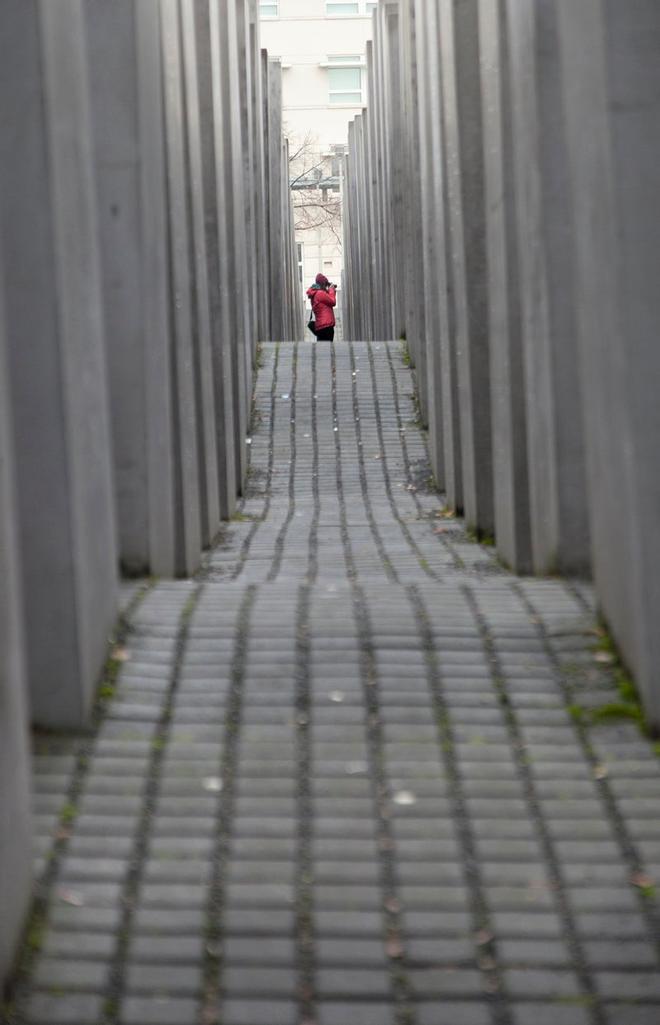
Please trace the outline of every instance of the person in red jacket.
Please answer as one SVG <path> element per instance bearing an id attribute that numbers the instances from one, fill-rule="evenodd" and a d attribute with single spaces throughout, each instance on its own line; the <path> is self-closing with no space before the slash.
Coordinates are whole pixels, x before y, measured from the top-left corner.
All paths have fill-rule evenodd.
<path id="1" fill-rule="evenodd" d="M 336 287 L 320 272 L 316 277 L 315 284 L 308 289 L 307 295 L 310 300 L 315 320 L 315 332 L 317 340 L 334 341 L 335 320 L 334 309 L 336 305 Z"/>

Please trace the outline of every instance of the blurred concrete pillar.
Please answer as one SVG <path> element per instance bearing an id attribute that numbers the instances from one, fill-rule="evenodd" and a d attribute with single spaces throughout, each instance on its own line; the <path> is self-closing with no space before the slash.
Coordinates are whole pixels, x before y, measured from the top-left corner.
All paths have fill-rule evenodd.
<path id="1" fill-rule="evenodd" d="M 509 30 L 506 0 L 481 0 L 479 7 L 479 43 L 480 47 L 486 198 L 485 215 L 487 246 L 492 427 L 493 449 L 495 535 L 499 553 L 510 567 L 520 573 L 532 570 L 526 411 L 521 312 L 519 249 L 516 214 L 516 174 L 513 145 L 512 104 L 510 92 Z"/>
<path id="2" fill-rule="evenodd" d="M 438 488 L 445 488 L 447 480 L 445 421 L 449 411 L 445 411 L 444 369 L 442 365 L 442 340 L 447 339 L 449 328 L 447 306 L 447 284 L 444 221 L 444 185 L 441 125 L 442 112 L 438 62 L 439 37 L 437 0 L 415 0 L 416 38 L 416 54 L 419 82 L 419 107 L 420 167 L 423 233 L 422 239 L 424 271 L 422 290 L 425 310 L 428 419 L 431 466 Z"/>
<path id="3" fill-rule="evenodd" d="M 174 418 L 178 449 L 176 506 L 175 510 L 177 526 L 176 568 L 177 574 L 188 575 L 198 567 L 202 548 L 199 458 L 200 459 L 197 418 L 203 414 L 197 405 L 195 367 L 192 247 L 193 243 L 187 172 L 187 138 L 185 126 L 184 75 L 179 0 L 161 0 L 160 7 L 164 94 L 165 157 L 167 183 L 169 230 L 169 260 L 172 327 L 174 337 L 172 350 L 173 372 Z"/>
<path id="4" fill-rule="evenodd" d="M 534 570 L 539 573 L 559 572 L 584 574 L 589 569 L 589 532 L 584 457 L 583 404 L 577 333 L 574 220 L 570 197 L 570 181 L 556 3 L 531 0 L 508 0 L 508 20 L 510 31 L 510 75 L 520 271 L 519 284 L 522 313 L 522 335 L 524 351 L 532 549 Z"/>
<path id="5" fill-rule="evenodd" d="M 400 39 L 402 82 L 401 92 L 404 157 L 404 192 L 407 204 L 406 216 L 404 285 L 405 289 L 405 324 L 408 347 L 414 354 L 421 419 L 428 426 L 428 408 L 425 323 L 422 285 L 424 277 L 423 250 L 420 244 L 423 229 L 420 166 L 420 140 L 418 112 L 419 100 L 419 70 L 416 59 L 416 43 L 417 27 L 414 0 L 403 0 L 400 10 Z"/>
<path id="6" fill-rule="evenodd" d="M 255 267 L 256 245 L 256 231 L 253 182 L 255 171 L 254 137 L 252 120 L 253 116 L 253 78 L 254 72 L 250 33 L 250 0 L 236 0 L 236 18 L 241 139 L 240 144 L 243 171 L 242 184 L 244 215 L 243 228 L 245 236 L 246 268 Z M 256 289 L 252 289 L 250 301 L 246 303 L 246 331 L 248 343 L 249 373 L 248 385 L 251 385 L 253 367 L 256 356 L 257 328 L 257 312 Z"/>
<path id="7" fill-rule="evenodd" d="M 195 29 L 198 103 L 200 114 L 201 178 L 210 325 L 212 372 L 214 392 L 216 447 L 221 518 L 229 519 L 235 510 L 237 487 L 237 427 L 235 422 L 234 385 L 235 341 L 232 333 L 233 279 L 225 254 L 229 245 L 231 214 L 231 198 L 226 194 L 224 182 L 224 161 L 226 130 L 215 80 L 214 51 L 210 28 L 213 0 L 192 3 Z"/>
<path id="8" fill-rule="evenodd" d="M 205 184 L 208 168 L 203 165 L 209 154 L 204 145 L 204 134 L 209 128 L 201 122 L 210 115 L 201 107 L 201 49 L 205 49 L 206 41 L 197 42 L 197 0 L 179 0 L 182 40 L 184 125 L 186 144 L 186 181 L 190 238 L 189 272 L 190 276 L 198 463 L 201 534 L 202 547 L 207 548 L 216 537 L 220 526 L 221 502 L 217 445 L 227 445 L 228 436 L 218 438 L 217 427 L 218 421 L 215 398 L 213 351 L 214 346 L 211 301 L 210 263 L 206 217 Z M 230 503 L 224 500 L 224 512 Z"/>
<path id="9" fill-rule="evenodd" d="M 4 258 L 5 303 L 18 488 L 21 557 L 25 608 L 27 664 L 33 721 L 45 727 L 79 728 L 85 723 L 106 654 L 107 641 L 115 619 L 117 562 L 109 421 L 85 35 L 81 0 L 10 0 L 3 4 L 0 37 L 0 124 L 13 126 L 20 111 L 20 130 L 0 132 L 0 243 Z"/>
<path id="10" fill-rule="evenodd" d="M 2 583 L 0 591 L 0 750 L 0 906 L 2 910 L 2 926 L 0 930 L 0 992 L 13 964 L 17 945 L 28 910 L 31 888 L 31 843 L 32 837 L 26 695 L 25 691 L 22 607 L 15 512 L 16 495 L 9 411 L 9 389 L 2 289 L 2 272 L 0 267 L 0 576 Z M 0 16 L 0 32 L 4 31 L 4 22 Z"/>
<path id="11" fill-rule="evenodd" d="M 448 0 L 440 6 L 440 51 L 443 87 L 444 144 L 447 188 L 448 261 L 451 265 L 451 287 L 449 299 L 453 309 L 453 350 L 455 354 L 456 388 L 453 397 L 459 415 L 463 506 L 468 526 L 490 534 L 494 530 L 489 338 L 485 224 L 484 167 L 480 75 L 478 0 Z"/>
<path id="12" fill-rule="evenodd" d="M 274 338 L 282 338 L 283 300 L 280 287 L 281 279 L 283 246 L 281 206 L 282 180 L 281 146 L 282 126 L 282 71 L 280 61 L 268 60 L 267 65 L 267 90 L 268 94 L 267 109 L 268 115 L 267 134 L 268 144 L 267 153 L 270 199 L 269 208 L 270 280 L 271 329 Z"/>
<path id="13" fill-rule="evenodd" d="M 104 291 L 105 331 L 109 370 L 121 563 L 126 572 L 171 576 L 182 569 L 177 552 L 182 519 L 176 505 L 183 503 L 178 441 L 177 383 L 173 371 L 177 349 L 172 312 L 172 283 L 168 277 L 169 256 L 168 195 L 164 122 L 163 73 L 159 5 L 155 0 L 128 0 L 121 4 L 109 4 L 102 0 L 90 0 L 85 6 L 90 57 L 97 188 Z M 208 488 L 208 501 L 203 502 L 205 542 L 218 527 L 218 489 L 214 436 L 208 452 L 210 467 L 199 466 L 199 477 Z M 208 326 L 202 309 L 196 340 L 208 356 Z M 213 407 L 198 422 L 209 430 Z M 200 429 L 197 452 L 205 453 L 204 438 Z M 207 364 L 204 375 L 212 382 Z M 193 371 L 184 362 L 184 374 Z M 205 408 L 198 394 L 198 409 Z M 200 280 L 200 306 L 204 282 Z M 197 384 L 201 394 L 201 372 Z"/>
<path id="14" fill-rule="evenodd" d="M 406 165 L 406 135 L 404 119 L 405 109 L 403 56 L 400 31 L 400 9 L 399 0 L 383 0 L 381 7 L 383 14 L 383 83 L 385 122 L 385 140 L 387 167 L 387 215 L 389 234 L 388 262 L 391 272 L 389 289 L 392 306 L 392 325 L 390 337 L 400 340 L 406 334 L 405 297 L 406 234 L 410 229 L 410 189 L 405 177 Z M 416 350 L 414 344 L 409 349 L 412 361 L 416 364 Z"/>
<path id="15" fill-rule="evenodd" d="M 658 341 L 660 306 L 657 265 L 660 234 L 660 194 L 657 186 L 660 163 L 660 5 L 654 0 L 582 0 L 577 4 L 557 3 L 560 47 L 567 119 L 577 254 L 576 294 L 584 390 L 587 467 L 594 574 L 599 600 L 625 658 L 636 676 L 650 721 L 660 729 L 660 689 L 657 668 L 660 663 L 660 491 L 658 465 L 660 446 L 660 348 Z"/>
<path id="16" fill-rule="evenodd" d="M 224 234 L 221 256 L 224 266 L 230 317 L 229 326 L 233 349 L 233 387 L 236 490 L 240 492 L 243 488 L 247 463 L 246 441 L 251 397 L 251 344 L 248 334 L 247 304 L 254 299 L 254 282 L 248 272 L 244 217 L 243 182 L 243 156 L 241 150 L 241 136 L 238 56 L 237 49 L 236 0 L 209 0 L 210 12 L 209 30 L 211 39 L 216 137 L 216 165 L 219 177 L 218 188 L 223 197 Z"/>
<path id="17" fill-rule="evenodd" d="M 264 105 L 263 92 L 264 88 L 259 26 L 259 13 L 257 0 L 249 0 L 249 43 L 251 51 L 252 86 L 251 94 L 254 168 L 253 169 L 253 202 L 256 228 L 255 235 L 256 250 L 251 265 L 256 268 L 255 279 L 262 283 L 268 280 L 268 261 L 267 257 L 268 239 L 266 228 L 267 215 L 266 198 Z M 257 340 L 264 340 L 268 335 L 267 326 L 269 322 L 268 292 L 267 288 L 258 288 L 254 297 L 257 314 Z"/>

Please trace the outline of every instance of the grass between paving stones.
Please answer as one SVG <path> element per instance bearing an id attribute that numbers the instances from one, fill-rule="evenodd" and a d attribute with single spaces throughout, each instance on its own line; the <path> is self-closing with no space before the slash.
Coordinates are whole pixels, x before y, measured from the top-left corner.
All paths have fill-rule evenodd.
<path id="1" fill-rule="evenodd" d="M 487 531 L 480 528 L 466 527 L 465 533 L 468 540 L 481 545 L 489 547 L 494 547 L 496 543 L 494 535 Z"/>
<path id="2" fill-rule="evenodd" d="M 619 698 L 588 708 L 578 703 L 571 704 L 567 709 L 574 720 L 588 726 L 604 725 L 628 721 L 636 723 L 644 736 L 653 738 L 654 732 L 646 719 L 639 695 L 633 679 L 627 669 L 615 642 L 605 626 L 601 625 L 598 629 L 598 641 L 591 649 L 594 661 L 607 670 L 617 689 Z M 561 667 L 564 674 L 578 676 L 585 671 L 586 667 L 583 663 L 567 664 Z M 660 741 L 654 745 L 655 753 L 660 756 Z"/>

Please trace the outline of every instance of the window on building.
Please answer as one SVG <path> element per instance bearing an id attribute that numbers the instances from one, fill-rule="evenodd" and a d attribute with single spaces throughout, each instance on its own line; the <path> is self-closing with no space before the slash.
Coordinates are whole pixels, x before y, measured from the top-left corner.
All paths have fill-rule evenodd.
<path id="1" fill-rule="evenodd" d="M 340 179 L 343 174 L 343 161 L 347 147 L 343 144 L 335 144 L 330 147 L 331 153 L 331 174 L 333 178 Z"/>
<path id="2" fill-rule="evenodd" d="M 298 272 L 299 280 L 301 285 L 303 284 L 304 266 L 304 243 L 300 242 L 296 242 L 297 252 L 297 260 Z"/>
<path id="3" fill-rule="evenodd" d="M 343 104 L 362 105 L 362 60 L 359 55 L 330 55 L 328 59 L 329 93 L 329 104 Z"/>
<path id="4" fill-rule="evenodd" d="M 330 16 L 370 15 L 374 9 L 378 6 L 378 0 L 353 0 L 353 2 L 336 2 L 336 0 L 326 0 L 326 14 Z"/>
<path id="5" fill-rule="evenodd" d="M 326 14 L 331 16 L 356 15 L 360 13 L 360 3 L 356 1 L 357 2 L 332 2 L 332 0 L 327 0 L 326 5 Z"/>
<path id="6" fill-rule="evenodd" d="M 259 13 L 262 18 L 274 18 L 278 17 L 279 12 L 278 8 L 279 4 L 278 0 L 260 0 L 259 5 Z"/>

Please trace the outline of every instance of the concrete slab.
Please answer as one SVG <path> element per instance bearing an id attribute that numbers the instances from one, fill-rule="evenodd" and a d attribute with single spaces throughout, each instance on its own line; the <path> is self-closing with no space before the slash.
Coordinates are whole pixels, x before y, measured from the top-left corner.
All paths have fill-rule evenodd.
<path id="1" fill-rule="evenodd" d="M 527 434 L 521 318 L 520 261 L 515 202 L 516 192 L 515 166 L 512 142 L 512 109 L 509 82 L 509 34 L 507 8 L 504 0 L 482 0 L 479 6 L 479 30 L 485 170 L 491 394 L 493 451 L 495 536 L 499 553 L 509 566 L 519 572 L 529 572 L 532 568 Z"/>
<path id="2" fill-rule="evenodd" d="M 3 87 L 0 91 L 0 120 L 7 125 L 16 125 L 16 111 L 21 111 L 20 131 L 3 132 L 0 141 L 0 223 L 4 263 L 6 326 L 16 458 L 23 592 L 26 614 L 27 668 L 32 719 L 42 727 L 79 728 L 86 722 L 116 614 L 116 546 L 107 388 L 85 34 L 81 3 L 68 0 L 56 5 L 28 0 L 5 7 L 0 42 Z"/>
<path id="3" fill-rule="evenodd" d="M 657 529 L 660 512 L 657 453 L 660 440 L 660 408 L 657 391 L 660 352 L 657 342 L 660 297 L 655 270 L 660 213 L 656 175 L 660 160 L 660 62 L 658 55 L 660 8 L 651 0 L 635 0 L 624 8 L 610 0 L 586 0 L 578 5 L 557 6 L 577 237 L 577 298 L 584 392 L 588 486 L 591 515 L 593 567 L 599 601 L 624 656 L 636 676 L 650 722 L 660 729 L 660 691 L 657 680 L 660 634 L 657 628 L 660 605 L 660 542 Z"/>
<path id="4" fill-rule="evenodd" d="M 14 961 L 17 943 L 27 914 L 31 892 L 31 857 L 32 827 L 30 811 L 30 782 L 28 750 L 26 685 L 24 670 L 23 608 L 18 560 L 18 538 L 16 526 L 16 493 L 9 408 L 9 387 L 2 287 L 2 271 L 0 267 L 0 574 L 3 582 L 0 591 L 0 650 L 3 654 L 0 660 L 0 837 L 0 904 L 3 922 L 0 932 L 0 989 L 7 978 Z"/>
<path id="5" fill-rule="evenodd" d="M 452 290 L 456 371 L 456 390 L 454 400 L 457 404 L 459 417 L 463 506 L 467 524 L 478 531 L 492 534 L 494 529 L 492 440 L 490 388 L 490 360 L 485 226 L 485 194 L 478 16 L 478 0 L 451 1 L 440 6 L 440 37 L 447 195 L 449 245 L 448 258 L 452 267 Z"/>
<path id="6" fill-rule="evenodd" d="M 583 406 L 580 359 L 577 338 L 577 311 L 575 285 L 575 225 L 570 194 L 570 178 L 556 4 L 537 4 L 530 0 L 508 0 L 508 17 L 510 29 L 510 76 L 520 272 L 519 285 L 521 299 L 527 417 L 532 555 L 536 573 L 558 572 L 584 575 L 589 571 L 590 551 L 584 451 Z"/>

